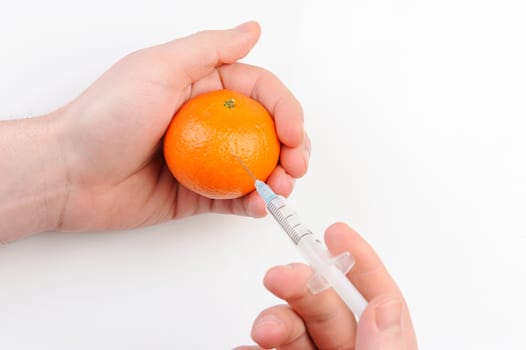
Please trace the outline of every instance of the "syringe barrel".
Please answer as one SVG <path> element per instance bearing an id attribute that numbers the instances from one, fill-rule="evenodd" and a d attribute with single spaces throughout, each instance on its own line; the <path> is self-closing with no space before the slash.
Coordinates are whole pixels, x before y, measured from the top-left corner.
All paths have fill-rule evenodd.
<path id="1" fill-rule="evenodd" d="M 287 205 L 282 197 L 276 196 L 269 200 L 266 204 L 268 211 L 273 215 L 276 220 L 285 231 L 295 244 L 298 245 L 298 242 L 305 236 L 312 235 L 312 232 L 304 225 L 300 221 L 297 214 L 292 211 Z"/>
<path id="2" fill-rule="evenodd" d="M 316 269 L 327 264 L 331 257 L 326 248 L 318 241 L 314 237 L 311 230 L 301 223 L 297 214 L 289 208 L 282 197 L 276 196 L 266 204 L 269 211 L 295 244 L 306 261 L 312 268 Z"/>
<path id="3" fill-rule="evenodd" d="M 296 244 L 299 250 L 306 261 L 315 271 L 322 267 L 326 266 L 332 258 L 328 250 L 315 238 L 313 234 L 306 235 Z"/>

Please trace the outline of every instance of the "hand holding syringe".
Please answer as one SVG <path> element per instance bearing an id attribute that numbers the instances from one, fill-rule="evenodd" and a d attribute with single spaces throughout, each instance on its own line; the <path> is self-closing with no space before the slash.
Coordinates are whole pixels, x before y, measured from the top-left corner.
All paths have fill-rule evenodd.
<path id="1" fill-rule="evenodd" d="M 308 284 L 309 289 L 314 295 L 330 287 L 332 287 L 339 296 L 355 315 L 358 319 L 367 305 L 367 301 L 347 278 L 346 274 L 353 266 L 354 260 L 350 253 L 346 252 L 336 257 L 332 257 L 327 249 L 323 246 L 321 242 L 315 239 L 311 231 L 301 223 L 298 217 L 288 206 L 283 198 L 275 194 L 268 185 L 261 181 L 256 179 L 251 172 L 240 159 L 238 159 L 248 173 L 254 178 L 256 191 L 262 197 L 268 210 L 296 245 L 307 262 L 313 270 L 314 274 Z"/>

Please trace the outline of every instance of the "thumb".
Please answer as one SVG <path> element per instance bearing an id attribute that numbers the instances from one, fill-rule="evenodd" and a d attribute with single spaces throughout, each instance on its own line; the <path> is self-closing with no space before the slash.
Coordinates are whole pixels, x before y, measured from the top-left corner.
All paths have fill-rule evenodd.
<path id="1" fill-rule="evenodd" d="M 416 350 L 417 346 L 416 339 L 407 307 L 402 298 L 398 295 L 382 295 L 370 301 L 359 321 L 357 329 L 356 350 L 375 350 L 379 349 L 398 350 Z"/>
<path id="2" fill-rule="evenodd" d="M 181 80 L 181 77 L 185 77 L 187 81 L 180 81 L 183 85 L 187 85 L 196 81 L 209 74 L 216 67 L 222 64 L 226 64 L 233 63 L 247 55 L 259 38 L 261 30 L 259 24 L 254 21 L 249 21 L 229 30 L 212 30 L 202 31 L 180 39 L 174 40 L 160 46 L 172 63 L 174 76 Z"/>

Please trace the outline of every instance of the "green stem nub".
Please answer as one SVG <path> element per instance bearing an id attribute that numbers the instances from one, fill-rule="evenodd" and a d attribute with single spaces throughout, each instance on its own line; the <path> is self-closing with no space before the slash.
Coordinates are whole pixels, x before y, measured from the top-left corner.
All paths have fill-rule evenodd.
<path id="1" fill-rule="evenodd" d="M 224 106 L 227 108 L 231 109 L 235 107 L 235 99 L 233 98 L 231 98 L 229 99 L 224 102 Z"/>

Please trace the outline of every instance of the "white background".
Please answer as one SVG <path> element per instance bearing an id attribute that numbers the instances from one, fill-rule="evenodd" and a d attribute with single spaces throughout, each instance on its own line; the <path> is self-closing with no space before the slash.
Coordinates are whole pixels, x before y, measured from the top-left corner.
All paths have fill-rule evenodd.
<path id="1" fill-rule="evenodd" d="M 0 11 L 0 119 L 23 117 L 49 112 L 71 100 L 115 61 L 128 52 L 200 30 L 229 27 L 249 19 L 257 19 L 264 29 L 259 44 L 244 61 L 265 67 L 279 76 L 302 101 L 313 150 L 309 174 L 298 182 L 290 201 L 313 230 L 320 233 L 334 221 L 345 221 L 359 230 L 380 254 L 408 299 L 421 349 L 526 349 L 523 330 L 525 324 L 526 176 L 525 154 L 526 80 L 526 12 L 521 1 L 416 0 L 324 1 L 124 1 L 113 0 L 69 1 L 4 1 Z M 126 232 L 71 234 L 48 233 L 0 247 L 0 349 L 227 349 L 250 341 L 250 325 L 260 310 L 277 302 L 261 285 L 267 268 L 300 259 L 293 246 L 269 218 L 259 220 L 215 215 L 207 215 Z"/>

